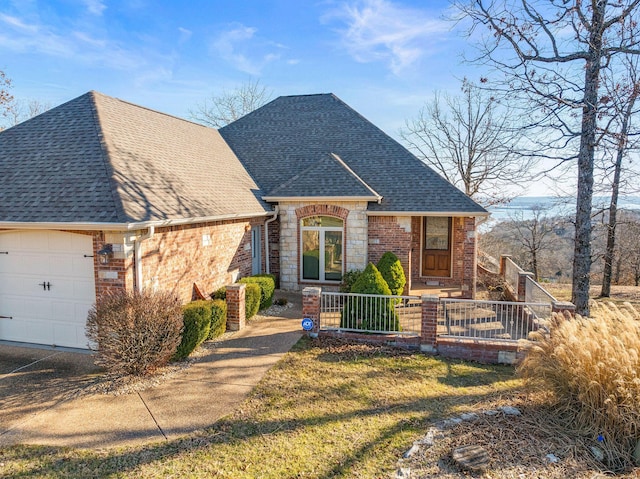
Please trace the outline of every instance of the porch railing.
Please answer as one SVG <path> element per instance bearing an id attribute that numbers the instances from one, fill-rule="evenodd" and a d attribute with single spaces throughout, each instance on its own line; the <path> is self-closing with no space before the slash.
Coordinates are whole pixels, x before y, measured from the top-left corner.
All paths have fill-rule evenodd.
<path id="1" fill-rule="evenodd" d="M 466 300 L 458 299 L 441 299 L 438 314 L 438 335 L 443 336 L 500 341 L 515 341 L 528 338 L 530 332 L 546 327 L 548 319 L 551 315 L 552 307 L 551 303 L 532 303 Z"/>
<path id="2" fill-rule="evenodd" d="M 349 293 L 322 292 L 320 300 L 320 330 L 336 330 L 420 336 L 421 328 L 421 298 L 417 296 L 393 296 Z"/>
<path id="3" fill-rule="evenodd" d="M 516 295 L 517 297 L 519 280 L 520 273 L 524 273 L 524 270 L 508 257 L 504 257 L 504 279 L 507 284 Z"/>
<path id="4" fill-rule="evenodd" d="M 527 277 L 525 285 L 525 301 L 535 303 L 552 303 L 558 301 L 550 293 L 531 277 Z"/>

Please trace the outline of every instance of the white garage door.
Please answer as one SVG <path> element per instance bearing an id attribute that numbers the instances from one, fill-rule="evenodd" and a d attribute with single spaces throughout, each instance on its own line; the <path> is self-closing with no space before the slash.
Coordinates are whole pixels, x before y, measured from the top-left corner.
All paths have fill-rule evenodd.
<path id="1" fill-rule="evenodd" d="M 41 344 L 81 348 L 87 348 L 85 328 L 87 314 L 95 300 L 92 236 L 54 231 L 17 231 L 13 232 L 0 232 L 0 339 Z"/>

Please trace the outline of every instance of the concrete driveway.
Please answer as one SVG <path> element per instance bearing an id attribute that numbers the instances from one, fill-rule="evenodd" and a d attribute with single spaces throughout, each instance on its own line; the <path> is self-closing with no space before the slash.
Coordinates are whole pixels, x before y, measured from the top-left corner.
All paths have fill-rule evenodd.
<path id="1" fill-rule="evenodd" d="M 19 444 L 36 444 L 98 449 L 170 440 L 213 425 L 219 418 L 233 412 L 265 374 L 301 337 L 299 307 L 284 312 L 283 317 L 269 317 L 249 322 L 247 328 L 210 348 L 189 367 L 153 388 L 120 396 L 100 394 L 78 394 L 99 378 L 99 370 L 93 365 L 91 356 L 87 354 L 0 345 L 0 446 Z"/>

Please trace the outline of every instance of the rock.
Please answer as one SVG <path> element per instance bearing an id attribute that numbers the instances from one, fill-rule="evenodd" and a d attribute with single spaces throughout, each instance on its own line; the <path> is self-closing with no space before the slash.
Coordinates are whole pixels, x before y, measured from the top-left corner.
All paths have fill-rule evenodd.
<path id="1" fill-rule="evenodd" d="M 558 457 L 553 454 L 549 453 L 551 454 L 548 454 L 544 457 L 551 463 L 557 463 L 561 460 Z"/>
<path id="2" fill-rule="evenodd" d="M 595 446 L 590 446 L 590 450 L 593 455 L 595 459 L 601 462 L 604 462 L 605 456 L 604 451 L 599 448 Z"/>
<path id="3" fill-rule="evenodd" d="M 460 419 L 461 419 L 464 421 L 472 421 L 477 419 L 478 417 L 478 415 L 474 413 L 464 413 L 460 415 Z"/>
<path id="4" fill-rule="evenodd" d="M 409 468 L 400 468 L 396 471 L 395 478 L 398 479 L 410 479 L 411 477 L 411 473 Z"/>
<path id="5" fill-rule="evenodd" d="M 497 415 L 499 411 L 495 410 L 486 410 L 482 413 L 485 415 L 489 416 L 493 416 Z"/>
<path id="6" fill-rule="evenodd" d="M 450 428 L 461 423 L 462 421 L 462 419 L 458 418 L 449 418 L 444 421 L 444 424 L 445 428 Z"/>
<path id="7" fill-rule="evenodd" d="M 420 448 L 418 444 L 414 444 L 410 449 L 406 451 L 403 455 L 404 458 L 408 458 L 412 456 L 417 452 L 418 452 Z"/>
<path id="8" fill-rule="evenodd" d="M 435 439 L 440 439 L 444 437 L 444 435 L 440 429 L 434 427 L 430 427 L 427 433 L 419 442 L 419 443 L 428 447 L 432 447 L 435 443 Z"/>
<path id="9" fill-rule="evenodd" d="M 489 464 L 490 458 L 488 453 L 485 449 L 478 445 L 467 445 L 454 449 L 452 453 L 452 458 L 455 463 L 462 468 L 474 471 L 481 471 L 487 468 Z"/>
<path id="10" fill-rule="evenodd" d="M 520 410 L 514 407 L 510 406 L 503 406 L 499 408 L 504 414 L 509 415 L 519 416 L 521 414 Z"/>

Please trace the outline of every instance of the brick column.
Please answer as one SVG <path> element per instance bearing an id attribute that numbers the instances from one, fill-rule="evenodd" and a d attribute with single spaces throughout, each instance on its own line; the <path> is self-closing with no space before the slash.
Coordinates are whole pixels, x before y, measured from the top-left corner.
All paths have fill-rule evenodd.
<path id="1" fill-rule="evenodd" d="M 310 318 L 313 322 L 313 328 L 309 333 L 310 336 L 317 337 L 320 327 L 320 306 L 321 288 L 317 287 L 305 287 L 302 292 L 302 309 L 303 318 Z"/>
<path id="2" fill-rule="evenodd" d="M 522 272 L 518 274 L 517 302 L 526 302 L 526 277 L 533 279 L 534 274 L 530 272 Z"/>
<path id="3" fill-rule="evenodd" d="M 437 316 L 439 301 L 439 297 L 436 295 L 425 295 L 421 295 L 421 334 L 420 347 L 421 351 L 431 353 L 437 353 Z"/>
<path id="4" fill-rule="evenodd" d="M 575 317 L 575 312 L 576 308 L 574 304 L 570 302 L 562 301 L 553 301 L 552 304 L 552 313 L 560 313 L 567 317 L 567 316 L 571 317 Z"/>
<path id="5" fill-rule="evenodd" d="M 244 329 L 246 317 L 245 302 L 245 295 L 246 285 L 244 284 L 238 283 L 226 286 L 227 321 L 227 329 L 230 331 L 238 331 Z"/>

